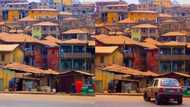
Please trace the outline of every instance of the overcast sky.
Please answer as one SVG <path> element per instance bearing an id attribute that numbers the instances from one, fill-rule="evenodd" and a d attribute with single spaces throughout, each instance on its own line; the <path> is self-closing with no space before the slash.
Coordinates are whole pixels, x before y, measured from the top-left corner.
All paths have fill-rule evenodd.
<path id="1" fill-rule="evenodd" d="M 175 0 L 178 2 L 184 4 L 190 4 L 190 0 Z M 113 0 L 79 0 L 82 1 L 115 1 Z M 138 3 L 138 0 L 124 0 L 127 1 L 129 3 Z M 28 0 L 31 1 L 40 1 L 38 0 Z"/>

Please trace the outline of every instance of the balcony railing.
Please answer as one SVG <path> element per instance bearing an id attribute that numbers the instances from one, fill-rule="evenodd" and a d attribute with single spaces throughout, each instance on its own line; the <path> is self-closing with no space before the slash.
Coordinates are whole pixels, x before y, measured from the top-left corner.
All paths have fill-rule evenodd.
<path id="1" fill-rule="evenodd" d="M 133 58 L 133 54 L 131 53 L 124 53 L 124 57 L 127 58 Z"/>
<path id="2" fill-rule="evenodd" d="M 94 56 L 92 54 L 88 53 L 71 53 L 73 52 L 69 53 L 71 52 L 67 53 L 61 54 L 61 57 L 67 59 L 76 59 L 87 58 L 91 58 Z"/>
<path id="3" fill-rule="evenodd" d="M 169 61 L 167 60 L 172 61 L 185 61 L 190 60 L 190 56 L 186 55 L 161 55 L 160 54 L 159 59 L 163 61 Z"/>
<path id="4" fill-rule="evenodd" d="M 34 52 L 32 51 L 25 51 L 24 55 L 25 53 L 25 56 L 34 56 Z"/>

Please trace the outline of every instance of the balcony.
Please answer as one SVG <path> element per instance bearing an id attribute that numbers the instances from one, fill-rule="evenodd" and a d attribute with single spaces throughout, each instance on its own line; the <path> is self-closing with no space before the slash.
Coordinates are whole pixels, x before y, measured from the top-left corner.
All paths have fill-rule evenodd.
<path id="1" fill-rule="evenodd" d="M 124 58 L 133 58 L 133 54 L 131 53 L 124 53 Z"/>
<path id="2" fill-rule="evenodd" d="M 160 55 L 159 58 L 159 60 L 164 61 L 189 61 L 190 60 L 190 56 L 186 55 Z"/>
<path id="3" fill-rule="evenodd" d="M 73 52 L 69 53 L 71 52 L 67 53 L 61 54 L 61 57 L 65 59 L 78 59 L 91 58 L 93 57 L 93 55 L 89 53 L 71 53 Z"/>
<path id="4" fill-rule="evenodd" d="M 34 52 L 32 51 L 25 51 L 24 55 L 25 53 L 25 56 L 34 56 Z"/>

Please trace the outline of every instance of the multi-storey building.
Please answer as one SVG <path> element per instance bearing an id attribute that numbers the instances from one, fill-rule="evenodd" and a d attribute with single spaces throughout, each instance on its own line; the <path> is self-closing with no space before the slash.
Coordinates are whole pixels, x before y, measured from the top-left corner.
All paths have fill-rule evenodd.
<path id="1" fill-rule="evenodd" d="M 153 4 L 148 4 L 144 3 L 146 4 L 137 4 L 136 8 L 137 6 L 136 10 L 150 11 L 160 11 L 160 9 L 157 5 Z"/>
<path id="2" fill-rule="evenodd" d="M 39 23 L 39 20 L 37 19 L 35 19 L 27 16 L 23 18 L 18 20 L 17 25 L 18 28 L 18 25 L 20 29 L 26 30 L 30 30 L 32 28 L 33 24 Z M 30 31 L 30 33 L 31 33 L 31 32 Z"/>
<path id="3" fill-rule="evenodd" d="M 30 7 L 29 3 L 27 2 L 23 2 L 25 3 L 18 2 L 20 3 L 7 3 L 3 8 L 3 20 L 10 22 L 15 22 L 20 19 L 27 16 L 28 15 L 28 11 Z"/>
<path id="4" fill-rule="evenodd" d="M 96 11 L 97 13 L 101 13 L 103 10 L 105 6 L 110 5 L 124 4 L 127 2 L 121 1 L 99 1 L 97 2 L 96 3 Z"/>
<path id="5" fill-rule="evenodd" d="M 45 37 L 51 35 L 57 38 L 58 38 L 60 34 L 59 29 L 59 27 L 57 23 L 47 22 L 39 22 L 41 23 L 34 24 L 33 27 L 33 32 L 34 32 L 34 29 L 39 29 L 40 35 L 35 35 L 35 33 L 32 34 L 34 35 L 32 36 L 39 38 L 40 39 Z"/>
<path id="6" fill-rule="evenodd" d="M 156 23 L 157 22 L 158 14 L 159 16 L 158 12 L 152 11 L 145 11 L 139 10 L 141 11 L 129 11 L 128 14 L 128 18 L 134 21 L 141 22 L 145 22 L 143 23 L 147 22 Z"/>
<path id="7" fill-rule="evenodd" d="M 31 3 L 31 9 L 37 9 L 35 8 L 42 9 L 46 9 L 51 8 L 55 9 L 47 2 L 35 2 Z"/>
<path id="8" fill-rule="evenodd" d="M 61 43 L 60 44 L 60 61 L 59 70 L 62 72 L 70 71 L 75 70 L 80 70 L 85 72 L 89 72 L 93 73 L 94 68 L 95 50 L 95 44 L 88 41 L 83 41 L 76 39 L 69 39 L 71 40 L 66 40 Z"/>
<path id="9" fill-rule="evenodd" d="M 30 9 L 28 13 L 28 16 L 32 18 L 39 19 L 54 20 L 56 20 L 58 16 L 59 12 L 55 9 L 51 9 L 47 8 L 49 9 Z"/>
<path id="10" fill-rule="evenodd" d="M 140 3 L 145 4 L 154 4 L 160 7 L 167 7 L 167 8 L 172 6 L 173 5 L 171 0 L 139 0 Z"/>
<path id="11" fill-rule="evenodd" d="M 155 47 L 153 52 L 152 50 L 152 52 L 148 51 L 146 52 L 148 56 L 146 57 L 148 58 L 147 61 L 148 70 L 152 70 L 152 71 L 160 73 L 175 72 L 184 72 L 189 73 L 189 69 L 188 65 L 190 62 L 189 53 L 189 49 L 188 44 L 184 42 L 170 41 L 160 42 L 149 38 L 145 40 L 145 43 Z M 152 55 L 149 55 L 150 54 Z"/>
<path id="12" fill-rule="evenodd" d="M 145 54 L 146 60 L 146 64 L 145 62 L 146 66 L 146 70 L 154 72 L 158 72 L 158 68 L 159 64 L 158 59 L 158 54 L 159 48 L 158 50 L 157 44 L 161 43 L 160 42 L 151 38 L 146 38 L 142 44 L 141 44 L 144 48 L 146 55 Z"/>
<path id="13" fill-rule="evenodd" d="M 187 72 L 189 71 L 189 67 L 188 65 L 190 60 L 189 56 L 189 52 L 187 48 L 187 45 L 185 43 L 177 42 L 165 42 L 167 43 L 162 43 L 158 45 L 159 49 L 159 53 L 158 57 L 159 63 L 159 72 L 163 73 L 166 72 Z"/>
<path id="14" fill-rule="evenodd" d="M 184 26 L 185 27 L 184 25 L 183 27 L 181 23 L 183 23 L 179 21 L 174 19 L 167 19 L 169 20 L 164 20 L 160 22 L 159 26 L 160 34 L 163 34 L 169 32 L 181 31 L 184 30 Z"/>
<path id="15" fill-rule="evenodd" d="M 59 47 L 58 43 L 62 42 L 61 41 L 52 36 L 48 36 L 43 39 L 44 40 L 39 41 L 43 46 L 42 45 L 41 52 L 41 56 L 42 54 L 41 58 L 38 58 L 39 60 L 40 65 L 44 68 L 47 69 L 53 69 L 51 70 L 59 71 L 59 58 L 60 58 L 59 54 L 60 56 L 59 51 Z"/>
<path id="16" fill-rule="evenodd" d="M 108 24 L 116 23 L 121 20 L 125 19 L 127 16 L 128 9 L 128 5 L 126 4 L 119 4 L 115 5 L 109 5 L 105 6 L 100 14 L 101 14 L 100 20 L 105 23 L 110 23 Z"/>
<path id="17" fill-rule="evenodd" d="M 72 11 L 73 15 L 80 18 L 82 16 L 89 16 L 94 14 L 95 12 L 95 4 L 88 4 L 90 3 L 86 4 L 87 3 L 83 4 L 73 4 Z"/>
<path id="18" fill-rule="evenodd" d="M 102 67 L 111 65 L 115 64 L 119 65 L 123 65 L 123 61 L 124 63 L 123 59 L 124 59 L 122 51 L 120 50 L 118 46 L 96 46 L 95 51 L 96 51 L 96 55 L 95 62 L 96 67 Z"/>
<path id="19" fill-rule="evenodd" d="M 190 16 L 190 10 L 189 5 L 177 5 L 179 6 L 174 6 L 170 8 L 163 9 L 163 12 L 166 13 L 170 14 L 176 17 L 181 17 Z"/>
<path id="20" fill-rule="evenodd" d="M 151 38 L 158 39 L 159 37 L 158 26 L 149 24 L 138 24 L 140 25 L 136 25 L 131 28 L 132 31 L 131 34 L 132 39 L 135 40 L 140 41 L 145 39 L 146 38 Z"/>
<path id="21" fill-rule="evenodd" d="M 124 65 L 128 67 L 137 68 L 135 69 L 145 70 L 145 66 L 147 65 L 144 64 L 146 60 L 145 61 L 145 57 L 143 57 L 145 54 L 144 48 L 142 48 L 142 46 L 135 41 L 125 36 L 119 35 L 121 36 L 112 36 L 106 35 L 100 34 L 102 35 L 98 35 L 95 37 L 96 41 L 96 46 L 119 46 L 119 47 L 122 51 L 124 57 L 123 62 L 124 60 L 123 65 Z"/>
<path id="22" fill-rule="evenodd" d="M 89 27 L 89 28 L 93 26 L 94 26 L 95 20 L 94 18 L 95 14 L 94 16 L 95 12 L 95 4 L 91 3 L 86 3 L 80 4 L 82 3 L 76 3 L 78 4 L 73 4 L 72 8 L 72 12 L 73 16 L 78 18 L 80 23 L 80 25 L 79 23 L 80 27 Z"/>
<path id="23" fill-rule="evenodd" d="M 58 40 L 53 37 L 49 37 L 49 36 L 45 38 L 46 39 L 40 41 L 28 35 L 24 34 L 16 34 L 0 33 L 0 43 L 5 44 L 20 44 L 21 51 L 22 49 L 23 51 L 23 63 L 27 65 L 33 66 L 45 69 L 52 68 L 50 69 L 58 70 L 59 54 L 59 48 L 58 44 L 59 40 Z M 55 60 L 53 61 L 48 61 L 50 60 Z M 21 53 L 21 55 L 20 58 L 22 55 Z M 19 58 L 18 55 L 17 57 Z"/>
<path id="24" fill-rule="evenodd" d="M 65 31 L 69 30 L 70 29 L 75 29 L 79 28 L 80 22 L 78 18 L 72 17 L 67 17 L 69 18 L 65 18 L 59 23 L 60 27 L 60 31 L 64 32 Z"/>
<path id="25" fill-rule="evenodd" d="M 27 2 L 27 0 L 1 0 L 0 2 L 0 6 L 2 6 L 2 7 L 6 5 L 8 3 L 20 3 Z"/>
<path id="26" fill-rule="evenodd" d="M 160 36 L 160 41 L 170 42 L 170 41 L 185 42 L 189 42 L 190 40 L 190 33 L 188 32 L 183 31 L 179 32 L 175 31 L 177 32 L 169 32 L 164 34 Z"/>
<path id="27" fill-rule="evenodd" d="M 81 29 L 70 29 L 70 30 L 63 32 L 61 36 L 61 40 L 78 39 L 81 40 L 86 40 L 86 41 L 90 39 L 90 33 L 88 31 Z"/>
<path id="28" fill-rule="evenodd" d="M 35 39 L 28 35 L 22 34 L 12 34 L 4 33 L 0 33 L 0 42 L 4 44 L 20 44 L 21 49 L 24 50 L 24 63 L 28 65 L 32 65 L 35 66 L 35 51 L 37 48 L 37 47 L 39 44 L 36 39 Z"/>
<path id="29" fill-rule="evenodd" d="M 140 0 L 138 1 L 142 4 L 149 4 L 153 2 L 155 0 Z"/>
<path id="30" fill-rule="evenodd" d="M 42 1 L 38 4 L 41 4 L 37 7 L 41 7 L 43 5 L 46 7 L 55 9 L 59 11 L 70 11 L 71 13 L 71 9 L 73 2 L 73 0 L 39 0 Z"/>
<path id="31" fill-rule="evenodd" d="M 23 63 L 24 58 L 24 54 L 23 51 L 19 46 L 19 44 L 0 44 L 0 64 L 1 66 L 15 62 L 19 63 Z"/>
<path id="32" fill-rule="evenodd" d="M 76 19 L 75 17 L 74 20 L 70 20 L 66 21 L 64 20 L 69 18 L 73 19 L 70 17 L 74 17 L 73 16 L 71 12 L 59 12 L 58 16 L 58 20 L 60 31 L 61 32 L 62 32 L 68 29 L 74 29 L 72 28 L 76 26 L 77 27 L 79 26 L 74 22 L 76 22 L 75 18 Z"/>

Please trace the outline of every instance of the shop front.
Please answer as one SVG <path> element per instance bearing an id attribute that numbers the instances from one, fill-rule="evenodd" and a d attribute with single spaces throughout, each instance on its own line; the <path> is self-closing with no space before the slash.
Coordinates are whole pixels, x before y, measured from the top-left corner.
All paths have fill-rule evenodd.
<path id="1" fill-rule="evenodd" d="M 59 83 L 58 88 L 57 90 L 60 92 L 73 93 L 81 93 L 85 90 L 91 89 L 94 90 L 93 76 L 94 75 L 86 72 L 80 71 L 71 71 L 63 73 L 58 76 L 58 82 L 59 80 L 58 85 Z"/>

